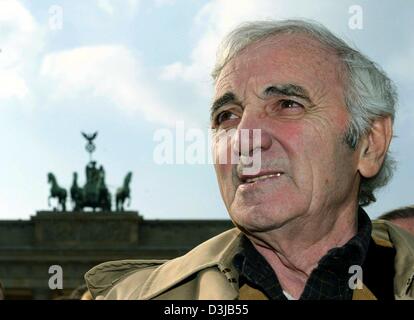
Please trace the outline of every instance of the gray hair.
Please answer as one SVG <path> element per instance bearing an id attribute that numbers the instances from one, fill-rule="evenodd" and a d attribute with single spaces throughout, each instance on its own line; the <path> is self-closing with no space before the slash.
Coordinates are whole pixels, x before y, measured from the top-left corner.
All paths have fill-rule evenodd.
<path id="1" fill-rule="evenodd" d="M 399 208 L 388 212 L 378 217 L 377 218 L 377 219 L 381 219 L 391 221 L 399 219 L 403 219 L 414 218 L 414 206 L 409 206 L 405 207 Z"/>
<path id="2" fill-rule="evenodd" d="M 236 28 L 225 37 L 218 50 L 216 62 L 212 74 L 214 82 L 216 82 L 222 70 L 229 61 L 249 45 L 279 34 L 303 34 L 308 35 L 327 47 L 333 49 L 343 64 L 345 86 L 344 90 L 345 102 L 351 118 L 344 139 L 351 149 L 355 149 L 360 139 L 370 131 L 373 120 L 380 117 L 390 117 L 394 121 L 397 96 L 394 84 L 377 64 L 355 49 L 351 48 L 346 42 L 337 37 L 321 24 L 308 20 L 284 20 L 282 21 L 258 21 L 245 23 Z M 374 194 L 376 189 L 386 185 L 391 178 L 395 167 L 395 163 L 388 151 L 379 172 L 371 178 L 362 177 L 359 193 L 359 203 L 364 206 L 376 201 Z"/>

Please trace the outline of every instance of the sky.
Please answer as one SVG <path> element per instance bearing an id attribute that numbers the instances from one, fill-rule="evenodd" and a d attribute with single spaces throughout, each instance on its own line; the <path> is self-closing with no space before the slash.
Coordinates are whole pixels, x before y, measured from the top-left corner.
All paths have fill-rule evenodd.
<path id="1" fill-rule="evenodd" d="M 262 19 L 306 18 L 317 20 L 378 63 L 397 84 L 399 100 L 391 150 L 398 163 L 393 181 L 377 193 L 378 202 L 366 208 L 372 219 L 390 209 L 414 203 L 413 181 L 414 137 L 414 89 L 413 63 L 414 56 L 414 2 L 403 0 L 396 1 L 262 0 L 74 0 L 58 1 L 0 0 L 0 219 L 28 219 L 40 210 L 48 210 L 48 195 L 47 172 L 54 172 L 60 186 L 70 189 L 73 172 L 78 172 L 81 186 L 85 183 L 84 168 L 89 159 L 81 132 L 91 133 L 98 130 L 94 160 L 105 167 L 107 184 L 112 194 L 120 187 L 127 172 L 133 171 L 131 186 L 132 201 L 129 209 L 138 211 L 147 219 L 226 219 L 227 213 L 221 199 L 213 167 L 208 161 L 193 164 L 185 155 L 183 163 L 161 164 L 155 158 L 161 132 L 172 132 L 176 160 L 197 140 L 208 154 L 208 142 L 201 139 L 208 135 L 210 106 L 213 94 L 213 86 L 210 74 L 219 40 L 235 26 L 244 21 Z M 185 144 L 180 146 L 176 139 L 183 131 L 186 136 Z"/>

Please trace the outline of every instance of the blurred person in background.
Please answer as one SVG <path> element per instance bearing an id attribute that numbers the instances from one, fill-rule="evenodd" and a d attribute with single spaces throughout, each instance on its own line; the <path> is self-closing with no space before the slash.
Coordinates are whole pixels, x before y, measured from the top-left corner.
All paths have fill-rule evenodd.
<path id="1" fill-rule="evenodd" d="M 380 219 L 389 221 L 395 224 L 401 228 L 404 229 L 414 235 L 414 206 L 409 206 L 397 209 L 388 212 L 378 217 L 377 219 Z"/>

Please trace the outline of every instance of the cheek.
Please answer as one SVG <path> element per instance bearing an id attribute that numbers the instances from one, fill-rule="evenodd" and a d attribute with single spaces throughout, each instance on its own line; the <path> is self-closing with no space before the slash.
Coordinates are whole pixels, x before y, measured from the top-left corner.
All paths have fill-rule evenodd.
<path id="1" fill-rule="evenodd" d="M 228 164 L 215 164 L 215 169 L 218 183 L 220 192 L 225 205 L 229 211 L 231 205 L 234 200 L 236 190 L 232 178 L 232 166 Z"/>
<path id="2" fill-rule="evenodd" d="M 354 174 L 353 170 L 354 166 L 353 154 L 344 143 L 340 133 L 331 131 L 331 135 L 312 141 L 307 141 L 307 158 L 311 166 L 311 170 L 313 175 L 312 182 L 315 195 L 324 197 L 332 199 L 336 198 L 340 195 L 344 195 L 350 192 L 348 189 L 352 186 L 352 178 Z M 329 193 L 328 197 L 325 195 Z"/>
<path id="3" fill-rule="evenodd" d="M 307 140 L 306 131 L 302 123 L 296 122 L 280 122 L 274 126 L 278 129 L 272 134 L 277 143 L 276 145 L 280 145 L 281 148 L 280 153 L 285 153 L 289 159 L 292 166 L 299 159 L 303 158 L 307 144 L 310 145 L 305 141 Z"/>
<path id="4" fill-rule="evenodd" d="M 212 143 L 212 151 L 213 159 L 215 164 L 224 165 L 232 163 L 232 158 L 235 158 L 232 155 L 232 138 L 234 134 L 232 130 L 230 131 L 222 131 L 217 133 L 213 136 Z"/>
<path id="5" fill-rule="evenodd" d="M 223 136 L 219 137 L 214 137 L 212 145 L 212 152 L 214 161 L 214 165 L 219 186 L 222 196 L 225 202 L 231 201 L 234 195 L 234 188 L 232 180 L 232 172 L 233 166 L 231 162 L 231 146 L 230 141 L 232 140 L 228 137 Z"/>
<path id="6" fill-rule="evenodd" d="M 314 183 L 328 187 L 331 183 L 331 179 L 330 174 L 333 167 L 332 160 L 333 148 L 331 136 L 325 138 L 321 133 L 308 123 L 304 122 L 288 123 L 280 124 L 277 138 L 287 155 L 289 159 L 291 174 L 296 183 L 307 190 L 311 190 L 315 188 Z M 313 180 L 318 176 L 319 182 Z"/>
<path id="7" fill-rule="evenodd" d="M 228 168 L 226 168 L 226 165 L 215 164 L 215 169 L 218 183 L 221 191 L 223 191 L 225 190 L 226 180 L 229 180 L 225 178 L 227 177 Z"/>

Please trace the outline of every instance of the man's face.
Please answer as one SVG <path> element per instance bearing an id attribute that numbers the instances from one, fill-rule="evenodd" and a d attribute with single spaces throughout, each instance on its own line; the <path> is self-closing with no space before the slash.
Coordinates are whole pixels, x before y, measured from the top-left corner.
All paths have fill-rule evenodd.
<path id="1" fill-rule="evenodd" d="M 216 83 L 215 102 L 212 109 L 212 126 L 217 130 L 213 138 L 213 153 L 216 159 L 229 159 L 240 150 L 242 130 L 261 129 L 260 140 L 250 138 L 250 148 L 245 155 L 249 157 L 260 151 L 261 168 L 257 175 L 246 175 L 242 164 L 216 163 L 215 167 L 222 196 L 232 219 L 238 226 L 253 232 L 267 231 L 281 227 L 291 220 L 313 216 L 323 219 L 323 215 L 338 214 L 342 211 L 356 205 L 359 181 L 357 170 L 358 156 L 343 142 L 349 119 L 349 115 L 344 102 L 343 81 L 340 77 L 341 64 L 335 55 L 316 41 L 303 35 L 280 35 L 261 41 L 246 48 L 228 63 L 222 71 Z"/>

